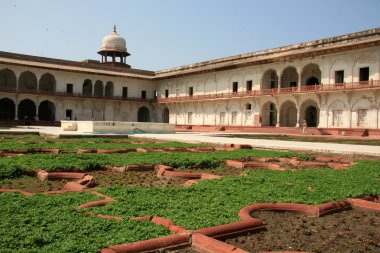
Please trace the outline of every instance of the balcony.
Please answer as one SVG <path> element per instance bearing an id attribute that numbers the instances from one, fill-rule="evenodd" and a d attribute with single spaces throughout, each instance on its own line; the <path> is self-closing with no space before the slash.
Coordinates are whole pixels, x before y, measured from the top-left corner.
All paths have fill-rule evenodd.
<path id="1" fill-rule="evenodd" d="M 153 99 L 148 99 L 131 97 L 113 96 L 101 96 L 101 97 L 93 95 L 85 95 L 81 93 L 77 93 L 57 92 L 39 91 L 30 89 L 8 88 L 0 87 L 0 93 L 26 94 L 35 95 L 40 95 L 58 97 L 76 98 L 81 99 L 89 99 L 106 100 L 127 101 L 148 102 L 154 102 L 157 100 Z"/>
<path id="2" fill-rule="evenodd" d="M 295 87 L 278 88 L 257 90 L 237 92 L 227 93 L 216 93 L 203 95 L 183 96 L 163 98 L 158 98 L 158 103 L 188 102 L 195 101 L 210 100 L 233 99 L 247 97 L 251 97 L 272 96 L 286 94 L 293 94 L 316 93 L 323 93 L 339 91 L 363 90 L 370 89 L 380 89 L 380 80 L 372 80 L 370 81 L 366 81 L 347 83 L 325 84 L 314 85 Z"/>

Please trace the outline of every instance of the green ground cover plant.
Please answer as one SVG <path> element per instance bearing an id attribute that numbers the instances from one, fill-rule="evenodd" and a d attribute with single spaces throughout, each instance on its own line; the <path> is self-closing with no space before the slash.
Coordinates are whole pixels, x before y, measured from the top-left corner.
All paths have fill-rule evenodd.
<path id="1" fill-rule="evenodd" d="M 25 197 L 17 193 L 8 193 L 6 194 L 0 194 L 0 211 L 1 215 L 0 230 L 0 252 L 83 252 L 99 252 L 100 249 L 111 244 L 119 244 L 154 238 L 171 234 L 168 230 L 162 226 L 156 225 L 148 221 L 130 221 L 126 220 L 118 222 L 113 220 L 99 218 L 95 216 L 89 216 L 86 210 L 77 210 L 77 206 L 86 202 L 98 199 L 96 196 L 88 193 L 76 193 L 56 195 L 36 195 L 29 197 Z"/>
<path id="2" fill-rule="evenodd" d="M 130 164 L 146 164 L 155 165 L 164 164 L 178 168 L 215 168 L 221 165 L 226 159 L 236 159 L 250 157 L 292 157 L 296 155 L 295 153 L 258 150 L 246 150 L 225 151 L 219 151 L 208 153 L 174 152 L 165 153 L 151 152 L 145 153 L 133 152 L 122 154 L 100 154 L 96 153 L 68 154 L 29 154 L 18 156 L 0 158 L 0 179 L 10 178 L 14 178 L 24 174 L 29 170 L 38 170 L 43 169 L 48 171 L 77 169 L 85 171 L 89 171 L 101 169 L 106 165 L 115 166 L 124 166 Z M 305 160 L 312 157 L 308 155 L 302 155 L 301 158 Z"/>
<path id="3" fill-rule="evenodd" d="M 51 148 L 69 151 L 71 150 L 86 149 L 109 149 L 113 150 L 117 149 L 134 148 L 184 148 L 203 147 L 208 146 L 203 144 L 196 144 L 176 142 L 160 142 L 156 143 L 144 140 L 132 138 L 79 138 L 59 139 L 45 138 L 35 135 L 22 136 L 16 135 L 0 135 L 0 150 L 4 151 L 21 150 L 28 150 L 32 151 L 37 149 L 46 148 Z"/>
<path id="4" fill-rule="evenodd" d="M 108 213 L 125 217 L 148 215 L 163 216 L 173 220 L 176 224 L 191 229 L 196 229 L 228 223 L 239 220 L 238 213 L 240 209 L 252 203 L 269 202 L 286 202 L 310 204 L 318 204 L 333 201 L 340 201 L 347 198 L 368 195 L 375 195 L 380 193 L 380 162 L 361 161 L 359 165 L 352 167 L 348 170 L 319 169 L 294 172 L 289 170 L 284 172 L 264 170 L 249 172 L 247 176 L 227 176 L 219 180 L 204 181 L 190 188 L 132 188 L 118 187 L 104 188 L 101 192 L 115 198 L 120 201 L 91 211 L 102 213 Z"/>

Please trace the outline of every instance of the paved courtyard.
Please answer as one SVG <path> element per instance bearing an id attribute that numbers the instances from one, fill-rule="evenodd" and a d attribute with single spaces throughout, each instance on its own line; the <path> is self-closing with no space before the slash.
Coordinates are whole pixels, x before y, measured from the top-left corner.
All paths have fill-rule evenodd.
<path id="1" fill-rule="evenodd" d="M 295 150 L 299 151 L 322 152 L 345 154 L 380 156 L 380 146 L 361 145 L 315 142 L 284 141 L 280 140 L 251 139 L 243 138 L 237 138 L 223 137 L 220 132 L 216 133 L 185 133 L 163 134 L 159 134 L 147 133 L 130 135 L 131 137 L 135 136 L 139 138 L 146 138 L 160 140 L 176 141 L 198 143 L 209 143 L 222 145 L 225 144 L 245 144 L 257 148 L 284 150 Z M 59 127 L 37 127 L 21 127 L 6 129 L 0 129 L 0 134 L 2 131 L 23 132 L 37 132 L 48 135 L 94 135 L 91 133 L 84 133 L 73 131 L 61 131 Z"/>

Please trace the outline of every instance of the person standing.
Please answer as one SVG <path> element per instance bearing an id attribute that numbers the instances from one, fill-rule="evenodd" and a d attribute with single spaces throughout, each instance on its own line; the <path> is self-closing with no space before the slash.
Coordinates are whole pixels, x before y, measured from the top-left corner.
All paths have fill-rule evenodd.
<path id="1" fill-rule="evenodd" d="M 307 124 L 306 120 L 304 120 L 302 126 L 302 133 L 303 135 L 307 135 Z"/>

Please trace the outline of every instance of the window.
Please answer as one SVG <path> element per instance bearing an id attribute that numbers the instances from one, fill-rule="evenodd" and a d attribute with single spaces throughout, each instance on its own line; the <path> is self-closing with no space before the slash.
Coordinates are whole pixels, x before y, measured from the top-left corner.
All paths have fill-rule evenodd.
<path id="1" fill-rule="evenodd" d="M 335 71 L 335 83 L 344 83 L 344 71 L 342 70 L 338 71 Z"/>
<path id="2" fill-rule="evenodd" d="M 367 109 L 358 109 L 357 112 L 357 126 L 360 127 L 366 127 L 367 125 Z"/>
<path id="3" fill-rule="evenodd" d="M 66 112 L 65 120 L 66 119 L 67 120 L 71 120 L 72 118 L 72 110 L 71 109 L 67 109 Z"/>
<path id="4" fill-rule="evenodd" d="M 169 96 L 169 90 L 167 88 L 165 91 L 165 98 L 168 98 Z"/>
<path id="5" fill-rule="evenodd" d="M 147 91 L 143 90 L 141 92 L 141 97 L 142 99 L 146 99 L 146 92 Z"/>
<path id="6" fill-rule="evenodd" d="M 245 107 L 246 110 L 251 110 L 252 109 L 252 105 L 253 104 L 247 103 Z"/>
<path id="7" fill-rule="evenodd" d="M 156 90 L 154 90 L 153 93 L 153 99 L 157 99 L 158 94 Z"/>
<path id="8" fill-rule="evenodd" d="M 336 127 L 342 126 L 343 123 L 342 118 L 343 110 L 333 110 L 333 126 L 338 126 Z"/>
<path id="9" fill-rule="evenodd" d="M 359 71 L 359 81 L 369 81 L 369 67 L 363 67 L 365 68 L 360 68 Z"/>
<path id="10" fill-rule="evenodd" d="M 122 97 L 124 98 L 128 98 L 128 87 L 123 87 L 122 90 Z"/>
<path id="11" fill-rule="evenodd" d="M 67 83 L 66 88 L 66 92 L 71 94 L 72 92 L 73 94 L 73 84 L 69 83 Z"/>
<path id="12" fill-rule="evenodd" d="M 237 113 L 235 110 L 233 113 L 232 111 L 231 118 L 231 124 L 233 125 L 237 125 Z"/>
<path id="13" fill-rule="evenodd" d="M 233 82 L 232 92 L 238 92 L 238 82 Z"/>
<path id="14" fill-rule="evenodd" d="M 246 91 L 252 91 L 252 80 L 248 80 L 250 81 L 247 81 L 246 86 Z"/>
<path id="15" fill-rule="evenodd" d="M 226 124 L 225 123 L 225 112 L 220 112 L 219 124 L 222 125 Z"/>
<path id="16" fill-rule="evenodd" d="M 188 112 L 188 124 L 192 124 L 192 112 Z"/>
<path id="17" fill-rule="evenodd" d="M 193 96 L 193 87 L 189 87 L 189 96 Z"/>
<path id="18" fill-rule="evenodd" d="M 277 84 L 277 77 L 275 72 L 271 72 L 270 79 L 270 87 L 271 89 L 276 88 Z"/>

